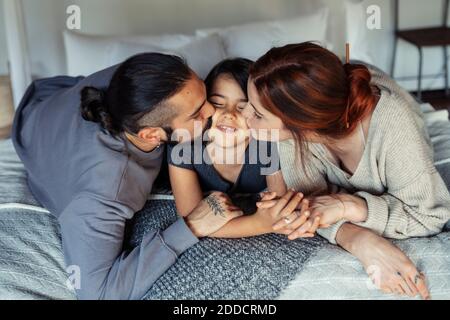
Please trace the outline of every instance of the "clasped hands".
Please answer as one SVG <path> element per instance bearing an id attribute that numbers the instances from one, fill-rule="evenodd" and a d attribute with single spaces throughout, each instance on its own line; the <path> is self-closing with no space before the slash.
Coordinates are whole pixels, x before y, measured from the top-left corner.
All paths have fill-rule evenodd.
<path id="1" fill-rule="evenodd" d="M 257 203 L 257 211 L 254 215 L 267 231 L 287 235 L 290 240 L 313 237 L 319 228 L 327 228 L 336 223 L 342 220 L 356 223 L 365 221 L 367 218 L 367 205 L 365 200 L 357 196 L 346 194 L 336 194 L 306 198 L 302 193 L 298 193 L 290 189 L 286 194 L 279 198 L 275 193 L 271 192 L 263 193 L 260 202 Z"/>

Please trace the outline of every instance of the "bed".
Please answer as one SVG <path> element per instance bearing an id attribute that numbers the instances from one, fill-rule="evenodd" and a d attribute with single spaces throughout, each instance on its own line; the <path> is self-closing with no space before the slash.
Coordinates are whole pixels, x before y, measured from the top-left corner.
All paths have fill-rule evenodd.
<path id="1" fill-rule="evenodd" d="M 385 295 L 374 288 L 358 261 L 345 251 L 328 243 L 320 237 L 290 241 L 279 235 L 267 235 L 259 237 L 233 240 L 215 239 L 204 239 L 181 255 L 179 259 L 150 289 L 143 299 L 398 299 L 393 295 Z M 33 197 L 26 184 L 26 173 L 14 150 L 10 140 L 0 141 L 0 299 L 76 299 L 74 292 L 67 284 L 69 273 L 65 268 L 58 223 Z M 426 273 L 433 299 L 450 299 L 450 232 L 446 231 L 434 237 L 404 240 L 395 242 L 416 264 L 418 268 Z M 127 225 L 125 249 L 135 246 L 147 231 L 168 227 L 177 216 L 171 195 L 154 194 L 149 196 L 148 204 Z M 435 150 L 435 165 L 450 186 L 450 124 L 447 111 L 434 111 L 430 105 L 422 105 L 426 120 Z"/>

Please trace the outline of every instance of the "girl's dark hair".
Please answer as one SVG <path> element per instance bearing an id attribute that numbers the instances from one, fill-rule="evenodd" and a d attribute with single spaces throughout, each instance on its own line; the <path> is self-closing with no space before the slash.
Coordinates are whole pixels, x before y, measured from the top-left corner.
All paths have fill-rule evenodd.
<path id="1" fill-rule="evenodd" d="M 145 53 L 131 57 L 119 66 L 112 78 L 108 88 L 104 90 L 93 87 L 84 87 L 81 92 L 81 114 L 85 120 L 98 123 L 113 135 L 126 131 L 137 134 L 140 128 L 139 120 L 146 114 L 161 106 L 163 102 L 179 92 L 186 82 L 194 76 L 187 64 L 180 57 L 156 53 Z"/>
<path id="2" fill-rule="evenodd" d="M 243 58 L 236 58 L 234 59 L 228 59 L 224 60 L 216 65 L 210 72 L 206 78 L 205 83 L 208 95 L 209 95 L 215 82 L 219 76 L 226 74 L 230 75 L 239 85 L 247 97 L 247 86 L 249 75 L 250 69 L 254 62 L 250 60 Z"/>

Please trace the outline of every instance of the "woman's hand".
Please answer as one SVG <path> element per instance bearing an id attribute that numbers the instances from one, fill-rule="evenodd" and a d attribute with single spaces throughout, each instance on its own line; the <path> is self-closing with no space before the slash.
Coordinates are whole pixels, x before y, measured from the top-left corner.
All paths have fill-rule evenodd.
<path id="1" fill-rule="evenodd" d="M 312 199 L 311 204 L 312 217 L 319 216 L 321 217 L 321 225 L 325 226 L 329 226 L 342 220 L 346 220 L 353 223 L 363 222 L 367 219 L 368 209 L 365 200 L 357 196 L 346 194 L 337 194 L 333 195 L 329 195 L 316 197 Z"/>
<path id="2" fill-rule="evenodd" d="M 367 229 L 348 223 L 342 225 L 337 234 L 336 240 L 338 244 L 358 258 L 363 265 L 370 278 L 377 288 L 386 293 L 393 293 L 399 295 L 407 295 L 411 297 L 419 295 L 424 299 L 430 299 L 430 295 L 424 274 L 420 273 L 412 261 L 397 247 L 389 241 Z"/>
<path id="3" fill-rule="evenodd" d="M 356 223 L 365 221 L 367 219 L 368 209 L 365 200 L 357 196 L 345 194 L 337 194 L 333 195 L 319 196 L 311 199 L 310 204 L 310 217 L 305 223 L 289 235 L 289 240 L 294 240 L 300 237 L 304 237 L 308 234 L 314 234 L 318 228 L 327 228 L 336 223 L 343 220 Z"/>
<path id="4" fill-rule="evenodd" d="M 290 190 L 285 195 L 278 199 L 275 192 L 264 193 L 260 202 L 257 203 L 257 211 L 253 216 L 255 220 L 257 227 L 260 228 L 262 233 L 271 233 L 288 234 L 292 232 L 292 229 L 283 228 L 275 229 L 274 226 L 280 219 L 291 222 L 292 226 L 300 226 L 306 219 L 303 214 L 303 211 L 298 210 L 303 199 L 303 194 Z"/>

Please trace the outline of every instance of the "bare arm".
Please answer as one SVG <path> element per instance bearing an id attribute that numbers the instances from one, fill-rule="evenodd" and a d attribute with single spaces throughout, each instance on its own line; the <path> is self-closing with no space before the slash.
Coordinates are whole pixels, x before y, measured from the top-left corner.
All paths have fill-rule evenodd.
<path id="1" fill-rule="evenodd" d="M 349 223 L 344 223 L 339 229 L 336 235 L 336 243 L 359 259 L 371 279 L 379 289 L 386 293 L 394 293 L 402 295 L 408 295 L 412 297 L 420 294 L 423 299 L 430 299 L 430 293 L 427 286 L 425 275 L 419 271 L 412 261 L 397 247 L 392 243 L 369 229 Z"/>
<path id="2" fill-rule="evenodd" d="M 287 193 L 287 187 L 282 174 L 281 170 L 274 174 L 266 177 L 267 188 L 269 192 L 275 192 L 279 198 L 280 197 Z"/>
<path id="3" fill-rule="evenodd" d="M 210 237 L 227 238 L 238 238 L 256 236 L 270 232 L 271 230 L 267 228 L 266 219 L 262 219 L 261 215 L 254 214 L 250 216 L 244 216 L 234 219 L 229 222 L 222 228 Z M 283 178 L 281 170 L 274 174 L 266 176 L 267 188 L 269 192 L 275 192 L 279 197 L 287 193 L 287 188 Z"/>
<path id="4" fill-rule="evenodd" d="M 256 236 L 264 234 L 270 232 L 261 220 L 255 215 L 249 216 L 243 216 L 234 219 L 230 221 L 223 227 L 219 230 L 211 235 L 209 237 L 218 238 L 240 238 Z"/>
<path id="5" fill-rule="evenodd" d="M 273 228 L 274 223 L 284 217 L 290 216 L 296 210 L 304 196 L 293 191 L 289 191 L 279 199 L 274 201 L 274 203 L 268 207 L 259 207 L 256 213 L 250 216 L 243 216 L 229 221 L 226 225 L 216 232 L 210 235 L 210 237 L 231 238 L 237 238 L 250 237 L 275 232 Z"/>
<path id="6" fill-rule="evenodd" d="M 197 175 L 194 171 L 188 169 L 180 168 L 169 164 L 169 175 L 177 210 L 180 215 L 184 217 L 188 216 L 197 206 L 202 200 L 203 196 L 199 181 Z"/>

